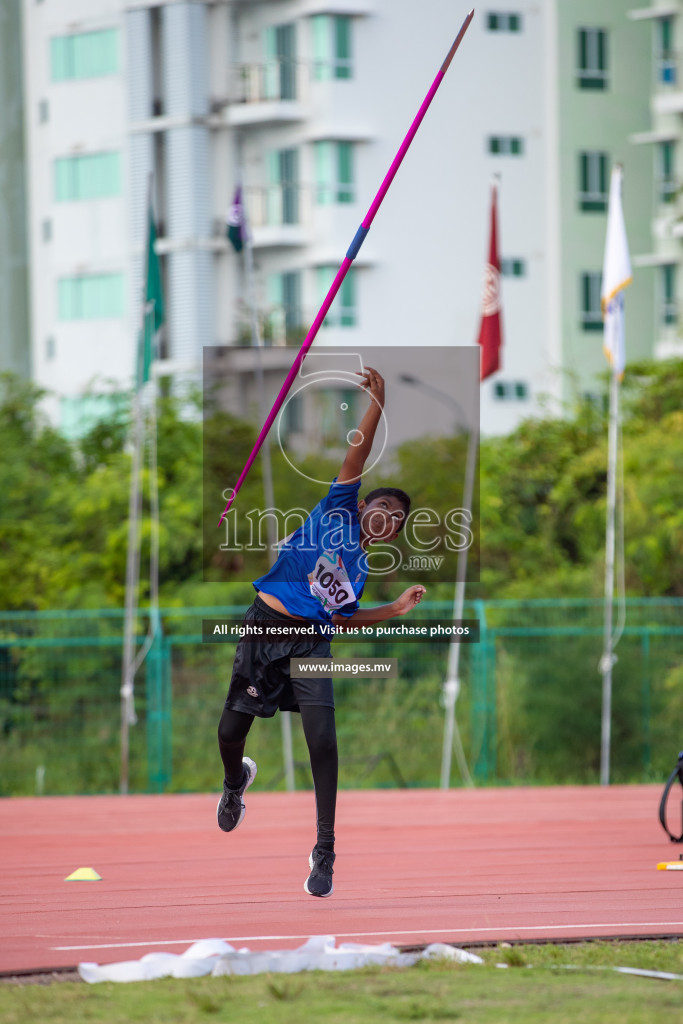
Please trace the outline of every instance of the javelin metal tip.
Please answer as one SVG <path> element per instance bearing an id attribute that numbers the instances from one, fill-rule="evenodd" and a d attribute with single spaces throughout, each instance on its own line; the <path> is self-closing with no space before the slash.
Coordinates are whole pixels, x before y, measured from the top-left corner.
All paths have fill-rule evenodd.
<path id="1" fill-rule="evenodd" d="M 474 15 L 474 9 L 472 9 L 465 18 L 459 32 L 448 53 L 446 58 L 443 63 L 440 71 L 442 75 L 447 71 L 460 44 L 465 33 L 471 22 Z"/>

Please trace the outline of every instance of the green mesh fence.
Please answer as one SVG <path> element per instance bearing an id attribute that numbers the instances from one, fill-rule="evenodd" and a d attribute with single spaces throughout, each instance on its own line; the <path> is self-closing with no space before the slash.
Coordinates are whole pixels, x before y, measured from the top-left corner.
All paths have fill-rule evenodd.
<path id="1" fill-rule="evenodd" d="M 602 601 L 466 602 L 464 616 L 480 620 L 480 643 L 462 645 L 457 720 L 470 773 L 478 784 L 598 782 L 600 757 Z M 0 795 L 117 792 L 120 774 L 122 612 L 5 613 L 0 617 Z M 201 643 L 202 618 L 242 616 L 241 608 L 168 609 L 162 612 L 162 627 L 136 680 L 137 724 L 130 728 L 129 783 L 130 791 L 199 791 L 219 788 L 222 775 L 215 734 L 230 675 L 234 645 Z M 342 787 L 439 785 L 445 710 L 440 702 L 449 652 L 446 644 L 404 641 L 392 643 L 338 643 L 334 654 L 343 657 L 397 657 L 399 671 L 396 679 L 340 679 L 335 681 Z M 629 600 L 613 673 L 612 780 L 616 782 L 665 779 L 683 742 L 683 600 Z M 259 763 L 259 781 L 265 788 L 285 788 L 280 715 L 271 720 L 256 721 L 249 736 L 249 753 Z M 293 750 L 297 787 L 312 785 L 298 715 L 292 716 Z M 450 603 L 422 602 L 419 619 L 445 619 L 451 615 Z M 141 612 L 137 641 L 143 640 L 148 624 Z M 462 783 L 453 759 L 452 784 Z"/>

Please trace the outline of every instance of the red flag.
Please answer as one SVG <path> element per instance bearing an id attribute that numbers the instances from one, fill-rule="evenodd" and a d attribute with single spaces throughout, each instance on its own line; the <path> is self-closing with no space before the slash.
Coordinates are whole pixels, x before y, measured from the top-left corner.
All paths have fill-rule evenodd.
<path id="1" fill-rule="evenodd" d="M 497 371 L 500 367 L 500 351 L 502 344 L 502 332 L 500 306 L 500 267 L 497 238 L 497 186 L 494 182 L 492 188 L 490 240 L 488 261 L 485 268 L 482 307 L 482 318 L 478 341 L 481 348 L 481 368 L 480 379 L 483 380 Z"/>

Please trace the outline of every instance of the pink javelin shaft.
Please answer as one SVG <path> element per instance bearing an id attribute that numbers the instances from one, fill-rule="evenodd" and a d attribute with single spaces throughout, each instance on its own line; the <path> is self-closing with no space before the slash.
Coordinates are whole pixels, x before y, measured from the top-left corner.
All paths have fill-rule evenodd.
<path id="1" fill-rule="evenodd" d="M 475 10 L 471 10 L 467 16 L 390 167 L 369 209 L 356 234 L 315 319 L 309 330 L 263 426 L 252 451 L 234 487 L 233 492 L 219 520 L 219 526 L 230 508 L 284 402 L 294 380 L 343 281 L 369 230 L 373 220 L 434 97 L 473 17 Z"/>

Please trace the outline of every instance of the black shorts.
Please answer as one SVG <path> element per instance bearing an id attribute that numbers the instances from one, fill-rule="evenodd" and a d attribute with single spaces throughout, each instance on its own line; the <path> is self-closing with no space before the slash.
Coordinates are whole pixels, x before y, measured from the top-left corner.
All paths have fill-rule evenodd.
<path id="1" fill-rule="evenodd" d="M 298 711 L 300 705 L 322 706 L 334 708 L 333 685 L 331 676 L 316 678 L 290 677 L 290 658 L 331 658 L 330 640 L 315 634 L 307 638 L 259 639 L 243 637 L 238 643 L 225 707 L 264 718 L 272 717 L 278 709 L 282 711 Z M 296 620 L 272 609 L 257 596 L 245 615 L 244 624 L 268 621 L 293 624 Z"/>

